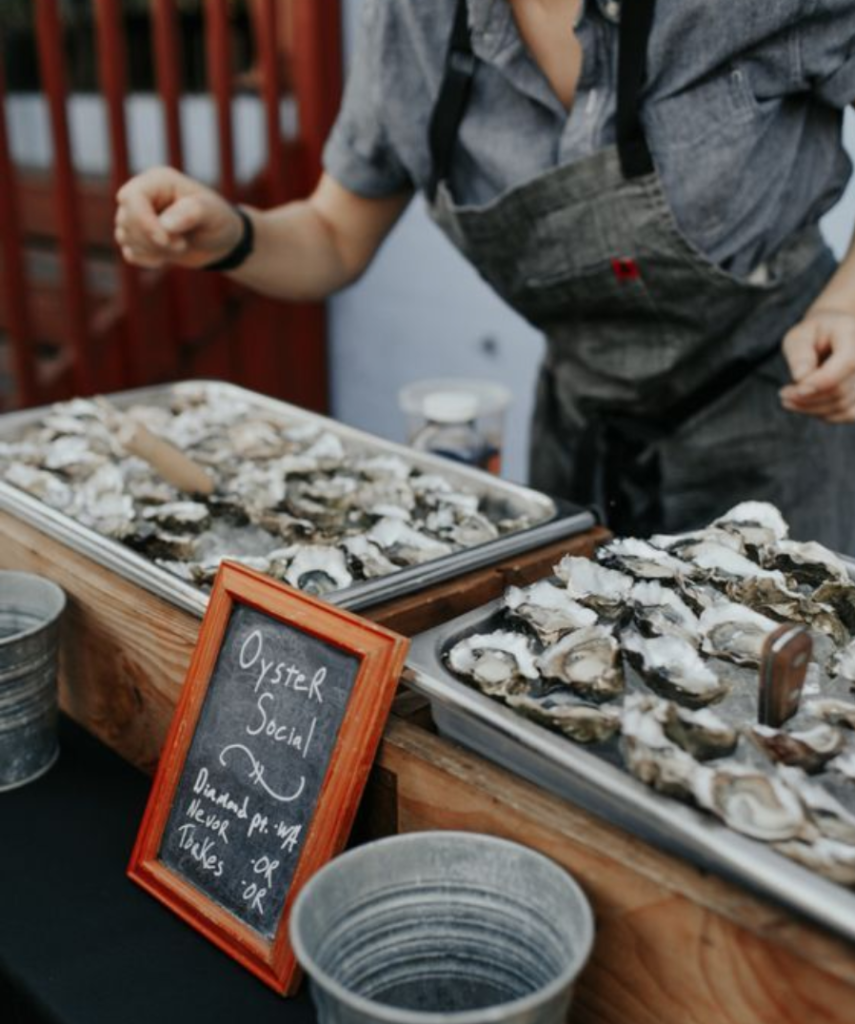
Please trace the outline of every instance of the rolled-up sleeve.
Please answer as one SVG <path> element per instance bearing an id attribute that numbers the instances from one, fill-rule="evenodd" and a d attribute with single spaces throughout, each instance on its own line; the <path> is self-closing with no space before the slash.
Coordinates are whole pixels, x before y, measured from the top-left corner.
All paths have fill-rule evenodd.
<path id="1" fill-rule="evenodd" d="M 841 109 L 855 101 L 855 0 L 811 0 L 809 13 L 802 24 L 800 43 L 802 73 L 811 91 L 826 103 Z"/>
<path id="2" fill-rule="evenodd" d="M 382 70 L 387 47 L 397 44 L 391 36 L 389 0 L 364 0 L 348 77 L 340 110 L 323 152 L 324 170 L 343 186 L 353 192 L 368 198 L 382 197 L 402 192 L 412 187 L 410 176 L 398 157 L 386 127 L 384 113 Z"/>

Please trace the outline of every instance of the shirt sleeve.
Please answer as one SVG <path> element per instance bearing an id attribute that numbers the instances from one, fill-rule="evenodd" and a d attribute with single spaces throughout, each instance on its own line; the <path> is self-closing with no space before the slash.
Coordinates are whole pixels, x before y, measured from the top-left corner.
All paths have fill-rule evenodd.
<path id="1" fill-rule="evenodd" d="M 390 30 L 391 4 L 386 0 L 363 0 L 350 68 L 340 110 L 323 152 L 323 168 L 345 188 L 368 199 L 396 194 L 412 188 L 411 177 L 401 162 L 389 137 L 384 120 L 384 108 L 380 70 L 384 65 L 384 54 L 388 45 L 395 45 L 395 40 L 389 38 Z"/>
<path id="2" fill-rule="evenodd" d="M 841 109 L 855 102 L 855 2 L 851 0 L 813 0 L 813 11 L 803 24 L 800 52 L 803 74 L 812 92 L 828 104 Z"/>

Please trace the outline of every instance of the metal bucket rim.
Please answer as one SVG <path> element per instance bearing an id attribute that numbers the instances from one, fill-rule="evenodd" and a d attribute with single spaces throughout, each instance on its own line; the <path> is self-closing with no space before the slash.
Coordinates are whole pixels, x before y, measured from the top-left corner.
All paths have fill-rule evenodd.
<path id="1" fill-rule="evenodd" d="M 4 570 L 0 570 L 0 589 L 4 582 L 25 581 L 30 585 L 35 585 L 43 588 L 56 601 L 56 606 L 47 617 L 30 627 L 15 633 L 9 636 L 0 638 L 0 648 L 17 643 L 24 639 L 33 636 L 55 624 L 63 614 L 67 603 L 67 598 L 63 589 L 57 584 L 45 577 L 36 574 Z"/>
<path id="2" fill-rule="evenodd" d="M 483 1024 L 500 1024 L 510 1016 L 535 1010 L 571 988 L 590 957 L 595 931 L 594 916 L 587 896 L 571 874 L 546 855 L 520 843 L 487 834 L 453 830 L 428 830 L 387 837 L 364 844 L 342 854 L 326 864 L 303 886 L 296 898 L 290 917 L 290 941 L 296 957 L 311 979 L 341 1003 L 386 1024 Z M 411 845 L 436 837 L 457 841 L 523 851 L 526 855 L 538 860 L 550 871 L 560 873 L 563 882 L 576 896 L 580 912 L 580 943 L 572 962 L 553 979 L 533 992 L 516 999 L 482 1008 L 450 1013 L 415 1011 L 380 1003 L 352 991 L 319 967 L 307 950 L 300 931 L 299 920 L 315 888 L 320 884 L 323 877 L 367 856 L 380 844 L 386 847 Z"/>

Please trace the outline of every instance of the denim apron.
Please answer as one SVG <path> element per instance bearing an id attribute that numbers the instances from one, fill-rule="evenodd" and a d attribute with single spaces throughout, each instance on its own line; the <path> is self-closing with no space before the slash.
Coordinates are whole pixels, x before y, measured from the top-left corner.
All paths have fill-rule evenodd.
<path id="1" fill-rule="evenodd" d="M 855 430 L 784 411 L 777 390 L 791 379 L 780 347 L 784 334 L 801 319 L 836 268 L 815 224 L 800 232 L 749 279 L 739 277 L 711 262 L 683 236 L 673 215 L 646 142 L 639 108 L 655 0 L 636 0 L 622 5 L 619 46 L 616 146 L 538 176 L 480 207 L 456 205 L 447 177 L 477 62 L 472 50 L 466 1 L 459 0 L 443 81 L 430 125 L 433 177 L 428 192 L 433 219 L 501 297 L 546 335 L 547 349 L 539 380 L 530 454 L 530 484 L 548 493 L 600 507 L 610 528 L 622 534 L 672 532 L 699 527 L 741 500 L 773 501 L 789 520 L 793 536 L 816 539 L 840 551 L 855 552 Z"/>

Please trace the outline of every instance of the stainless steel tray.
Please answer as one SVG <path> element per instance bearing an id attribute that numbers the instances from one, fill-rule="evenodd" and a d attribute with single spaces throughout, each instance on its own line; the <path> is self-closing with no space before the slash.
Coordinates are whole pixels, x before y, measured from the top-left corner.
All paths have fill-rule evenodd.
<path id="1" fill-rule="evenodd" d="M 275 413 L 292 424 L 314 424 L 338 436 L 351 451 L 374 454 L 395 454 L 426 473 L 437 473 L 480 496 L 483 500 L 502 505 L 506 518 L 529 517 L 536 525 L 421 565 L 405 568 L 388 576 L 359 583 L 324 597 L 330 602 L 354 610 L 377 604 L 567 537 L 582 533 L 598 521 L 592 511 L 555 501 L 545 495 L 448 460 L 399 445 L 287 403 L 224 382 L 190 381 L 182 385 L 208 388 L 212 399 L 232 397 L 251 402 L 260 410 Z M 13 486 L 0 481 L 0 509 L 21 518 L 80 553 L 183 610 L 202 616 L 207 605 L 208 595 L 116 541 L 100 535 Z M 0 441 L 12 441 L 42 420 L 48 411 L 46 406 L 0 416 Z M 136 404 L 166 405 L 174 385 L 159 385 L 109 395 L 112 403 L 121 409 Z"/>
<path id="2" fill-rule="evenodd" d="M 615 745 L 604 745 L 593 752 L 527 719 L 455 678 L 444 665 L 443 654 L 457 641 L 475 632 L 489 632 L 499 625 L 501 601 L 496 601 L 413 638 L 405 672 L 406 682 L 430 700 L 434 720 L 441 734 L 647 841 L 750 888 L 823 925 L 851 941 L 855 941 L 855 893 L 825 879 L 759 843 L 730 830 L 713 818 L 653 791 L 620 767 Z"/>

